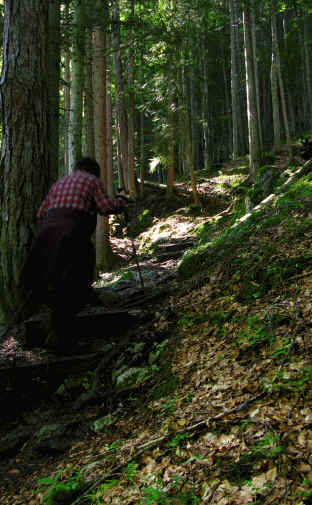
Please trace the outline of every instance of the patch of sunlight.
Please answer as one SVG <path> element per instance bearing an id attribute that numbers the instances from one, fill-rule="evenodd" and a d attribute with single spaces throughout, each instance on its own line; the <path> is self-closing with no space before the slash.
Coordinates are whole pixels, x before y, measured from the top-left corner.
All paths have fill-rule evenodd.
<path id="1" fill-rule="evenodd" d="M 149 163 L 149 171 L 150 173 L 154 173 L 157 167 L 161 162 L 161 158 L 157 156 L 157 157 L 152 158 Z"/>

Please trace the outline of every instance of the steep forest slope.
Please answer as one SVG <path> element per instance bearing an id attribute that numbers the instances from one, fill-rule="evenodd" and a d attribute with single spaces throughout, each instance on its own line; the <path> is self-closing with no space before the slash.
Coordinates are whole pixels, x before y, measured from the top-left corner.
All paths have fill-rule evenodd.
<path id="1" fill-rule="evenodd" d="M 245 160 L 240 160 L 198 181 L 203 207 L 200 213 L 184 196 L 177 197 L 176 205 L 169 211 L 163 198 L 149 196 L 132 211 L 132 232 L 138 247 L 141 272 L 155 267 L 158 257 L 163 269 L 172 272 L 166 278 L 166 290 L 148 306 L 149 318 L 136 327 L 130 342 L 101 373 L 101 386 L 106 392 L 102 399 L 74 408 L 76 389 L 70 387 L 70 380 L 66 380 L 61 391 L 37 410 L 24 415 L 24 424 L 33 427 L 36 419 L 57 424 L 61 404 L 67 403 L 71 423 L 79 425 L 79 437 L 65 450 L 47 454 L 34 449 L 34 435 L 14 454 L 7 457 L 1 492 L 1 504 L 143 504 L 219 504 L 312 504 L 312 363 L 311 359 L 312 345 L 312 175 L 309 161 L 305 164 L 298 158 L 290 163 L 282 152 L 279 158 L 268 160 L 262 174 L 268 184 L 250 188 Z M 131 266 L 125 257 L 123 268 L 118 275 L 103 275 L 103 281 L 127 282 L 133 277 L 134 257 Z M 180 260 L 168 247 L 185 242 L 189 248 Z M 92 369 L 79 380 L 87 390 Z M 17 426 L 19 419 L 8 423 L 10 430 Z M 186 187 L 181 184 L 179 196 Z"/>

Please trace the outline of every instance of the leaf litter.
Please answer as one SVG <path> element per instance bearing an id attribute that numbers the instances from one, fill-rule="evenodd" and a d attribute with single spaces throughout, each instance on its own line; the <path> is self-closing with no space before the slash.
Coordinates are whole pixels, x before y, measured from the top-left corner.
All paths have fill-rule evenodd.
<path id="1" fill-rule="evenodd" d="M 243 283 L 230 269 L 217 265 L 209 272 L 209 282 L 169 301 L 176 318 L 175 331 L 170 336 L 174 353 L 166 364 L 177 381 L 177 388 L 169 394 L 155 398 L 152 389 L 137 392 L 146 395 L 134 409 L 125 409 L 110 430 L 74 444 L 66 458 L 45 463 L 24 479 L 14 496 L 2 490 L 2 503 L 9 505 L 41 503 L 42 495 L 35 493 L 39 477 L 55 474 L 61 468 L 64 482 L 74 470 L 83 470 L 89 483 L 88 498 L 81 497 L 73 503 L 138 504 L 142 505 L 196 503 L 226 505 L 260 504 L 303 505 L 312 502 L 312 372 L 311 349 L 312 313 L 312 275 L 310 266 L 298 273 L 283 277 L 265 293 L 250 300 L 241 296 Z M 250 238 L 250 248 L 244 259 L 250 260 L 274 236 L 280 240 L 278 259 L 294 258 L 310 249 L 311 241 L 310 233 L 282 241 L 286 230 L 279 224 L 277 229 L 272 228 Z M 255 288 L 262 283 L 255 277 Z M 261 257 L 255 270 L 261 266 Z"/>

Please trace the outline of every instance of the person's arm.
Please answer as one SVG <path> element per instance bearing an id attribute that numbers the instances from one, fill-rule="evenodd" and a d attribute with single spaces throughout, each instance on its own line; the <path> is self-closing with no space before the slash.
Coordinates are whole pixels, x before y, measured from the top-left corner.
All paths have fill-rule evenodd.
<path id="1" fill-rule="evenodd" d="M 114 214 L 123 213 L 125 204 L 123 197 L 118 197 L 113 199 L 109 198 L 105 191 L 104 185 L 101 180 L 98 179 L 95 183 L 94 195 L 94 199 L 98 212 L 102 215 Z"/>

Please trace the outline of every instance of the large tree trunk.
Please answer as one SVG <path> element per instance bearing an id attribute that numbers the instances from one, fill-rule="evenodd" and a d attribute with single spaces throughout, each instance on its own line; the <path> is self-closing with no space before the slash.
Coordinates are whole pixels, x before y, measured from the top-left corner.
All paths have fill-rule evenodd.
<path id="1" fill-rule="evenodd" d="M 1 80 L 2 121 L 3 129 L 0 168 L 1 179 L 0 190 L 0 206 L 1 210 L 0 229 L 0 302 L 2 319 L 9 321 L 14 318 L 15 312 L 20 301 L 17 292 L 19 277 L 26 255 L 30 248 L 36 231 L 36 212 L 49 186 L 50 178 L 48 163 L 48 119 L 51 115 L 48 110 L 48 89 L 47 44 L 48 38 L 49 8 L 48 3 L 41 0 L 6 0 L 5 5 L 3 51 L 3 62 Z"/>

